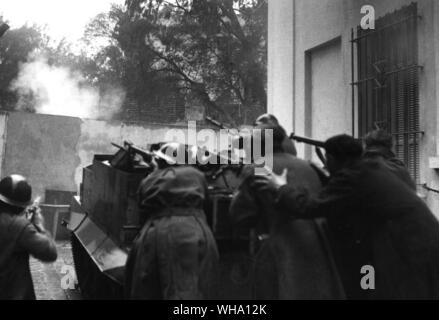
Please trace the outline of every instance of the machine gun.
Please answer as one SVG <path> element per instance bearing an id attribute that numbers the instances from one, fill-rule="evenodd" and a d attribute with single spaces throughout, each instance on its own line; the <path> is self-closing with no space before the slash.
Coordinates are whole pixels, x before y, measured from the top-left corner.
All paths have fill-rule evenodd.
<path id="1" fill-rule="evenodd" d="M 124 140 L 124 147 L 112 142 L 111 144 L 120 150 L 114 155 L 110 161 L 110 165 L 115 168 L 120 169 L 126 171 L 132 171 L 136 169 L 136 165 L 141 167 L 146 168 L 152 169 L 152 163 L 153 153 L 149 151 L 144 150 L 136 146 L 132 143 Z M 140 155 L 143 159 L 136 159 L 135 155 Z"/>
<path id="2" fill-rule="evenodd" d="M 231 177 L 227 172 L 232 171 L 234 175 L 239 176 L 242 170 L 242 163 L 237 163 L 233 161 L 230 155 L 225 155 L 218 153 L 211 152 L 207 150 L 194 147 L 187 146 L 190 151 L 188 156 L 192 157 L 196 157 L 197 161 L 193 165 L 203 172 L 208 180 L 209 181 L 217 180 L 221 176 L 225 185 L 229 189 L 230 184 L 226 180 Z M 152 171 L 155 165 L 153 164 L 152 159 L 156 156 L 153 151 L 147 151 L 134 145 L 133 143 L 124 140 L 124 147 L 112 142 L 111 144 L 120 150 L 109 160 L 111 167 L 124 171 L 131 172 L 146 170 L 147 171 Z M 158 149 L 163 143 L 160 143 L 151 145 L 151 149 L 154 150 Z M 141 159 L 135 157 L 140 154 Z M 217 158 L 210 161 L 209 158 Z"/>

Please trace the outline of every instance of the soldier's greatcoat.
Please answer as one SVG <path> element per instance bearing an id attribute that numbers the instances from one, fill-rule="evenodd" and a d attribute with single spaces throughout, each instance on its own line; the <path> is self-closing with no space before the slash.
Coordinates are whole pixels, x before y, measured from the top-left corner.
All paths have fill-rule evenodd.
<path id="1" fill-rule="evenodd" d="M 139 190 L 139 205 L 147 221 L 143 227 L 130 252 L 126 267 L 125 292 L 128 299 L 206 299 L 214 297 L 218 267 L 218 254 L 216 244 L 212 233 L 207 224 L 203 207 L 207 192 L 207 185 L 203 174 L 196 169 L 188 166 L 175 166 L 153 172 L 141 183 Z"/>
<path id="2" fill-rule="evenodd" d="M 278 207 L 283 212 L 310 219 L 320 216 L 326 217 L 333 236 L 336 260 L 348 299 L 439 299 L 439 223 L 422 199 L 418 197 L 414 190 L 389 168 L 383 160 L 377 159 L 360 161 L 354 165 L 335 174 L 318 195 L 310 195 L 289 186 L 282 187 L 279 192 Z M 374 290 L 367 290 L 361 284 L 361 279 L 365 274 L 361 274 L 362 267 L 368 265 L 375 269 Z"/>
<path id="3" fill-rule="evenodd" d="M 33 255 L 37 259 L 47 262 L 51 262 L 57 259 L 57 252 L 55 243 L 48 234 L 41 232 L 23 215 L 18 215 L 7 212 L 0 212 L 0 300 L 10 299 L 17 300 L 31 300 L 35 299 L 35 294 L 29 264 L 29 255 Z"/>
<path id="4" fill-rule="evenodd" d="M 257 253 L 254 265 L 254 273 L 252 279 L 254 289 L 253 296 L 257 299 L 338 299 L 344 297 L 327 238 L 324 220 L 289 219 L 287 216 L 283 216 L 281 211 L 274 209 L 275 203 L 275 195 L 271 193 L 258 194 L 252 187 L 253 176 L 250 172 L 241 185 L 231 204 L 231 210 L 232 218 L 238 226 L 254 227 L 259 235 L 268 234 L 268 239 L 263 241 Z M 288 171 L 288 182 L 291 187 L 303 188 L 312 193 L 317 193 L 322 186 L 317 174 L 309 163 L 284 152 L 275 152 L 273 156 L 273 171 L 279 175 L 286 167 Z"/>

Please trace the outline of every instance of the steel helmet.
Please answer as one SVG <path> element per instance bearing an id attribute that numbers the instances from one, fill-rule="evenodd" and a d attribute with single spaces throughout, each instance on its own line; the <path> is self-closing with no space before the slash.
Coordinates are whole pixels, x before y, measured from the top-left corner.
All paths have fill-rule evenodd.
<path id="1" fill-rule="evenodd" d="M 279 124 L 278 120 L 274 115 L 266 113 L 261 115 L 255 120 L 254 125 L 254 126 L 263 125 L 279 126 Z"/>
<path id="2" fill-rule="evenodd" d="M 0 181 L 0 201 L 13 206 L 17 207 L 24 208 L 31 204 L 32 190 L 31 186 L 23 176 L 15 174 L 7 176 Z"/>

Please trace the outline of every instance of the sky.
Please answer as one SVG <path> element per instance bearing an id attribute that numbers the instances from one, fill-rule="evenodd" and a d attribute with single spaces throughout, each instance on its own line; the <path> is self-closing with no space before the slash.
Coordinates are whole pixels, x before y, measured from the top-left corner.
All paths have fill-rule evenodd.
<path id="1" fill-rule="evenodd" d="M 46 32 L 55 40 L 60 40 L 64 37 L 68 41 L 73 43 L 82 36 L 85 26 L 93 17 L 102 12 L 108 12 L 112 3 L 119 4 L 124 4 L 125 0 L 51 0 L 0 0 L 0 15 L 7 21 L 11 28 L 18 28 L 27 22 L 31 24 L 35 23 L 39 25 L 47 27 Z"/>

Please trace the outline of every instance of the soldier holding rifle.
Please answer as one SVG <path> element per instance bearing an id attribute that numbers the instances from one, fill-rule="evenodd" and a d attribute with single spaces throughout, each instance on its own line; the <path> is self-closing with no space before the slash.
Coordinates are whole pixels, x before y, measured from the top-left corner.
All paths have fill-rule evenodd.
<path id="1" fill-rule="evenodd" d="M 56 260 L 57 254 L 55 243 L 44 227 L 44 222 L 37 202 L 31 207 L 31 201 L 32 191 L 31 187 L 24 177 L 17 175 L 11 175 L 0 180 L 0 300 L 9 299 L 19 300 L 26 299 L 35 299 L 35 295 L 29 265 L 29 254 L 40 260 L 46 262 L 52 262 Z"/>
<path id="2" fill-rule="evenodd" d="M 348 299 L 439 299 L 439 223 L 432 213 L 411 187 L 400 179 L 382 160 L 362 157 L 363 151 L 360 141 L 345 135 L 339 135 L 331 138 L 325 142 L 327 164 L 331 177 L 328 184 L 316 194 L 289 185 L 285 177 L 274 173 L 268 178 L 259 176 L 252 184 L 258 195 L 273 191 L 276 195 L 276 208 L 292 219 L 313 219 L 320 216 L 327 218 L 338 268 Z M 366 287 L 362 281 L 363 269 L 366 265 L 373 273 Z"/>
<path id="3" fill-rule="evenodd" d="M 336 272 L 335 265 L 330 258 L 331 254 L 326 238 L 323 220 L 292 220 L 285 217 L 280 210 L 275 209 L 275 194 L 270 191 L 256 194 L 253 185 L 256 178 L 251 168 L 247 168 L 245 177 L 231 204 L 231 215 L 238 228 L 244 230 L 255 230 L 258 243 L 255 254 L 254 275 L 252 280 L 253 290 L 253 298 L 260 299 L 336 299 L 344 297 Z M 266 130 L 273 130 L 273 172 L 279 174 L 288 169 L 287 183 L 292 187 L 303 188 L 312 194 L 317 194 L 322 186 L 319 176 L 309 163 L 298 158 L 284 149 L 286 139 L 288 140 L 285 130 L 275 121 L 271 121 L 274 117 L 270 115 L 262 115 L 256 122 L 255 129 L 262 130 L 262 139 L 261 144 L 265 144 Z"/>

